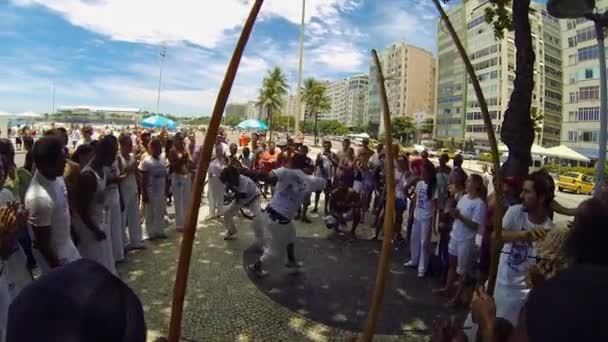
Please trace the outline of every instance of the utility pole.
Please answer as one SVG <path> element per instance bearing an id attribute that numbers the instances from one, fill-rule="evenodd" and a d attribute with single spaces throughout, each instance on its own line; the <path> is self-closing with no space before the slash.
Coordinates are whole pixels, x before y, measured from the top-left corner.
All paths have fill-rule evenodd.
<path id="1" fill-rule="evenodd" d="M 160 65 L 159 82 L 158 86 L 157 99 L 156 114 L 160 114 L 160 108 L 159 110 L 160 104 L 160 96 L 162 80 L 162 73 L 163 69 L 164 59 L 166 55 L 166 45 L 164 41 L 161 45 L 160 54 Z"/>
<path id="2" fill-rule="evenodd" d="M 299 122 L 301 111 L 301 93 L 302 79 L 303 57 L 304 42 L 305 22 L 305 1 L 307 0 L 302 0 L 302 10 L 301 27 L 300 38 L 299 57 L 298 76 L 296 98 L 296 103 L 295 124 L 294 126 L 295 134 L 298 134 L 299 130 Z"/>

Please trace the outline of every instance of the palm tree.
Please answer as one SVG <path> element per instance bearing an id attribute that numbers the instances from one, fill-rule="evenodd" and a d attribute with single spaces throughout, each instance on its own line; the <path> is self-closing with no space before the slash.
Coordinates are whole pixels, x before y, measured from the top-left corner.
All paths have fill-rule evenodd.
<path id="1" fill-rule="evenodd" d="M 284 96 L 287 94 L 287 85 L 286 78 L 281 68 L 276 67 L 266 73 L 267 74 L 263 81 L 263 85 L 259 93 L 257 104 L 259 106 L 267 111 L 267 121 L 269 128 L 269 140 L 272 140 L 272 114 L 278 112 L 282 108 Z"/>
<path id="2" fill-rule="evenodd" d="M 313 78 L 309 78 L 304 81 L 304 85 L 302 90 L 303 94 L 303 100 L 306 105 L 306 115 L 314 115 L 314 145 L 318 144 L 317 143 L 318 130 L 317 127 L 318 117 L 319 113 L 331 110 L 331 99 L 326 95 L 327 90 L 326 86 L 322 83 Z"/>

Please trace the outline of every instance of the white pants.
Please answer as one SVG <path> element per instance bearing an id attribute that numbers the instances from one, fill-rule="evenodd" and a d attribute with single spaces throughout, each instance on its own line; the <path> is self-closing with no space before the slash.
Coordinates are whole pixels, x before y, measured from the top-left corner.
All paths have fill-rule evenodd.
<path id="1" fill-rule="evenodd" d="M 148 195 L 148 203 L 145 204 L 145 224 L 149 239 L 150 238 L 155 238 L 160 237 L 165 235 L 164 231 L 165 227 L 165 223 L 164 218 L 166 206 L 166 198 L 164 189 L 161 191 L 153 192 Z"/>
<path id="2" fill-rule="evenodd" d="M 8 320 L 8 311 L 11 300 L 10 298 L 7 278 L 6 275 L 6 269 L 1 269 L 4 267 L 0 264 L 0 342 L 4 342 L 6 337 L 6 333 Z"/>
<path id="3" fill-rule="evenodd" d="M 99 227 L 106 235 L 106 239 L 99 241 L 89 227 L 88 228 L 80 218 L 76 218 L 73 223 L 74 227 L 79 238 L 79 242 L 78 249 L 82 258 L 90 259 L 97 262 L 108 269 L 111 273 L 116 275 L 115 262 L 113 255 L 110 229 L 106 222 L 100 222 Z"/>
<path id="4" fill-rule="evenodd" d="M 258 197 L 251 203 L 246 208 L 252 211 L 255 216 L 252 223 L 255 239 L 254 244 L 259 247 L 264 247 L 264 218 L 267 216 L 262 213 L 260 205 L 260 198 Z M 224 226 L 229 234 L 237 234 L 237 229 L 234 221 L 234 217 L 242 207 L 234 201 L 224 208 Z"/>
<path id="5" fill-rule="evenodd" d="M 122 230 L 123 242 L 126 248 L 127 240 L 130 247 L 138 247 L 142 245 L 142 230 L 140 222 L 139 196 L 137 191 L 130 193 L 123 193 L 123 197 L 125 208 L 121 216 L 122 220 Z M 129 233 L 127 238 L 126 229 L 127 225 Z"/>
<path id="6" fill-rule="evenodd" d="M 457 256 L 457 266 L 456 273 L 461 276 L 468 274 L 471 269 L 472 265 L 472 257 L 475 246 L 475 238 L 465 240 L 461 241 L 457 241 L 451 238 L 448 245 L 448 253 L 453 256 Z"/>
<path id="7" fill-rule="evenodd" d="M 497 283 L 495 287 L 494 296 L 496 307 L 496 317 L 500 317 L 505 319 L 512 323 L 515 327 L 518 324 L 520 312 L 526 302 L 530 289 L 512 287 L 501 285 Z M 471 313 L 469 313 L 463 325 L 465 334 L 467 336 L 469 341 L 474 341 L 477 334 L 478 326 L 473 322 Z"/>
<path id="8" fill-rule="evenodd" d="M 17 248 L 10 256 L 6 262 L 6 266 L 5 270 L 8 283 L 11 300 L 13 300 L 26 285 L 33 281 L 32 275 L 27 268 L 27 258 L 21 246 L 17 244 Z"/>
<path id="9" fill-rule="evenodd" d="M 124 231 L 124 226 L 122 226 L 122 216 L 120 204 L 120 195 L 117 188 L 106 192 L 105 207 L 106 222 L 107 222 L 110 234 L 109 239 L 110 237 L 114 261 L 120 261 L 124 260 L 124 243 L 123 239 Z"/>
<path id="10" fill-rule="evenodd" d="M 60 265 L 64 265 L 70 262 L 77 260 L 81 258 L 79 251 L 71 239 L 65 241 L 62 246 L 53 246 L 59 260 Z M 44 256 L 40 253 L 39 249 L 34 247 L 33 252 L 34 257 L 42 274 L 46 274 L 52 270 Z M 72 215 L 72 222 L 75 222 L 76 219 Z M 80 236 L 80 234 L 76 233 Z"/>
<path id="11" fill-rule="evenodd" d="M 191 190 L 191 180 L 189 174 L 181 175 L 183 174 L 172 174 L 171 179 L 171 183 L 174 202 L 175 214 L 175 219 L 176 229 L 183 229 L 184 225 L 185 217 Z"/>
<path id="12" fill-rule="evenodd" d="M 418 273 L 424 274 L 426 272 L 429 261 L 429 254 L 427 246 L 430 242 L 431 218 L 425 219 L 420 219 L 414 218 L 412 229 L 410 244 L 411 258 L 412 263 L 418 266 Z"/>
<path id="13" fill-rule="evenodd" d="M 280 224 L 267 218 L 268 222 L 267 228 L 270 236 L 269 237 L 268 247 L 264 251 L 263 255 L 261 256 L 260 260 L 263 264 L 278 262 L 285 262 L 286 260 L 285 256 L 286 252 L 286 248 L 288 244 L 295 243 L 296 234 L 294 225 L 291 221 L 287 224 Z"/>
<path id="14" fill-rule="evenodd" d="M 218 216 L 223 214 L 222 212 L 224 204 L 224 196 L 225 186 L 218 177 L 214 176 L 209 176 L 208 185 L 209 212 L 210 216 Z"/>

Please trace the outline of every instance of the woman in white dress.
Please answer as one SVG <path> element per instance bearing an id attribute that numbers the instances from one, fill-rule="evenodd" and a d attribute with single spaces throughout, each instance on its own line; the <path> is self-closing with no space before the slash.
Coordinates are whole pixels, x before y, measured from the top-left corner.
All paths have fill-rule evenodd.
<path id="1" fill-rule="evenodd" d="M 138 163 L 132 152 L 133 146 L 133 140 L 129 134 L 121 134 L 119 138 L 120 149 L 120 153 L 117 158 L 121 179 L 119 186 L 124 205 L 124 209 L 121 216 L 122 222 L 121 226 L 123 234 L 123 241 L 127 250 L 144 248 L 142 238 L 142 230 L 140 221 L 139 198 L 138 186 L 136 176 Z M 128 238 L 126 232 L 126 227 L 128 227 Z"/>
<path id="2" fill-rule="evenodd" d="M 162 147 L 159 138 L 154 138 L 150 141 L 148 149 L 149 153 L 145 157 L 139 164 L 139 171 L 141 172 L 142 190 L 142 200 L 145 206 L 145 224 L 149 239 L 162 238 L 167 238 L 164 232 L 165 224 L 164 217 L 166 206 L 166 200 L 165 191 L 167 171 L 165 161 L 161 157 Z"/>
<path id="3" fill-rule="evenodd" d="M 181 232 L 184 227 L 185 216 L 191 189 L 190 168 L 191 170 L 192 159 L 185 145 L 183 134 L 179 132 L 175 134 L 172 148 L 168 151 L 169 169 L 171 176 L 171 187 L 174 199 L 175 207 L 175 223 L 177 232 Z"/>
<path id="4" fill-rule="evenodd" d="M 115 264 L 112 249 L 110 228 L 106 219 L 105 208 L 105 190 L 107 182 L 103 167 L 110 167 L 116 158 L 117 150 L 116 145 L 110 137 L 105 137 L 96 145 L 96 155 L 90 163 L 83 168 L 79 180 L 79 187 L 78 214 L 75 218 L 73 225 L 79 241 L 78 248 L 82 257 L 96 261 L 107 268 L 111 273 L 116 274 Z"/>
<path id="5" fill-rule="evenodd" d="M 106 222 L 108 223 L 113 254 L 114 262 L 120 262 L 124 261 L 124 240 L 123 242 L 124 228 L 122 225 L 122 216 L 120 199 L 119 184 L 121 178 L 117 160 L 116 158 L 110 167 L 105 167 L 104 170 L 106 172 L 107 182 L 105 190 L 105 208 Z M 112 141 L 118 150 L 118 140 L 112 135 L 105 136 Z"/>

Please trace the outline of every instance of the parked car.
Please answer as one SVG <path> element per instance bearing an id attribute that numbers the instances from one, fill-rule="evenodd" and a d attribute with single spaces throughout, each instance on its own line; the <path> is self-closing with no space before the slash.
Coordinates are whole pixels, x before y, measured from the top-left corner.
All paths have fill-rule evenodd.
<path id="1" fill-rule="evenodd" d="M 561 191 L 567 190 L 575 192 L 578 194 L 592 194 L 594 190 L 595 185 L 593 179 L 589 176 L 576 172 L 566 172 L 559 177 L 558 186 L 558 190 Z"/>
<path id="2" fill-rule="evenodd" d="M 474 160 L 478 158 L 476 154 L 467 152 L 461 154 L 464 160 Z"/>

